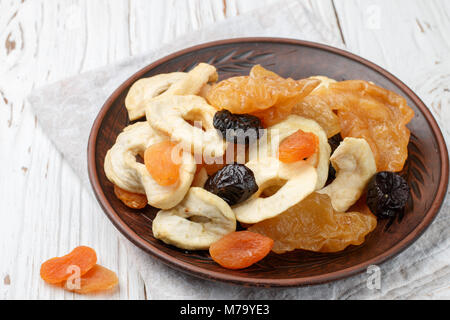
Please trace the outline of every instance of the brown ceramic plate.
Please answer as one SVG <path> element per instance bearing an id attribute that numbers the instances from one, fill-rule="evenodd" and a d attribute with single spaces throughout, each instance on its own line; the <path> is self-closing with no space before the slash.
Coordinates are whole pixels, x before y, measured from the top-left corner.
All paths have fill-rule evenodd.
<path id="1" fill-rule="evenodd" d="M 266 38 L 247 38 L 220 41 L 192 47 L 170 55 L 155 62 L 138 72 L 119 87 L 106 102 L 93 125 L 88 145 L 88 161 L 90 181 L 99 202 L 114 225 L 133 243 L 170 266 L 198 277 L 249 286 L 296 286 L 328 282 L 364 271 L 369 265 L 379 264 L 401 252 L 420 236 L 436 216 L 444 199 L 448 183 L 448 152 L 442 135 L 435 120 L 423 102 L 401 81 L 375 64 L 342 50 L 314 43 L 288 39 Z M 150 208 L 137 212 L 127 208 L 114 196 L 112 184 L 106 178 L 103 167 L 106 152 L 114 143 L 118 135 L 129 122 L 124 104 L 124 100 L 131 85 L 140 78 L 176 71 L 188 71 L 201 61 L 216 65 L 221 80 L 235 75 L 247 75 L 253 65 L 260 64 L 283 76 L 297 79 L 317 75 L 324 75 L 338 80 L 351 79 L 370 80 L 405 97 L 416 114 L 409 126 L 412 133 L 409 148 L 409 157 L 404 170 L 412 190 L 412 198 L 401 221 L 396 221 L 387 228 L 388 221 L 380 221 L 376 230 L 369 235 L 363 245 L 350 247 L 341 253 L 325 254 L 299 251 L 278 255 L 272 253 L 262 261 L 245 270 L 235 271 L 223 269 L 211 260 L 207 252 L 187 252 L 165 244 L 154 238 L 152 234 L 152 220 L 158 210 Z"/>

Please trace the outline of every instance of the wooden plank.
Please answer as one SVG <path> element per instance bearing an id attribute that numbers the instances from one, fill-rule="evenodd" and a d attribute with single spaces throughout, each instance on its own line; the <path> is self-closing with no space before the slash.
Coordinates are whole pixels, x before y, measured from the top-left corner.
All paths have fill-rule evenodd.
<path id="1" fill-rule="evenodd" d="M 38 0 L 30 1 L 2 0 L 0 6 L 0 108 L 0 167 L 6 168 L 0 181 L 1 218 L 3 222 L 0 226 L 0 299 L 18 298 L 63 299 L 86 299 L 48 286 L 39 279 L 39 266 L 47 258 L 65 253 L 80 244 L 90 245 L 99 251 L 100 263 L 118 272 L 121 285 L 116 293 L 95 297 L 134 299 L 165 297 L 163 288 L 155 293 L 145 289 L 155 283 L 172 282 L 170 276 L 175 272 L 150 258 L 123 238 L 101 212 L 89 193 L 83 189 L 78 180 L 48 139 L 42 133 L 33 115 L 24 103 L 25 97 L 34 88 L 135 55 L 144 53 L 185 33 L 270 3 L 275 0 L 254 1 L 220 0 L 205 1 L 201 0 L 173 0 L 169 1 L 151 0 L 95 0 Z M 156 271 L 151 274 L 143 271 L 148 265 Z M 167 278 L 157 279 L 163 273 Z"/>
<path id="2" fill-rule="evenodd" d="M 449 103 L 450 91 L 449 87 L 450 69 L 450 39 L 448 35 L 450 28 L 450 3 L 446 1 L 403 0 L 395 1 L 348 1 L 336 0 L 335 4 L 339 15 L 348 50 L 360 55 L 380 65 L 401 79 L 417 93 L 431 109 L 445 134 L 447 141 L 450 133 L 447 124 L 450 119 L 450 112 L 444 106 Z"/>

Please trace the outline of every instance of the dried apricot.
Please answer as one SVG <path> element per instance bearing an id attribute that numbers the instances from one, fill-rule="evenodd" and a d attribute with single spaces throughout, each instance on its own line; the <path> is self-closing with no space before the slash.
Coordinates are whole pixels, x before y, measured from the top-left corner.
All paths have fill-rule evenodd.
<path id="1" fill-rule="evenodd" d="M 318 137 L 314 133 L 306 132 L 299 130 L 282 141 L 279 147 L 279 158 L 281 162 L 287 163 L 291 163 L 299 161 L 307 158 L 311 156 L 316 153 L 319 143 Z"/>
<path id="2" fill-rule="evenodd" d="M 111 289 L 118 284 L 118 278 L 116 273 L 106 268 L 96 264 L 86 273 L 80 277 L 79 285 L 78 287 L 76 282 L 70 284 L 65 282 L 64 289 L 75 292 L 81 294 L 94 293 L 92 292 L 105 291 Z"/>
<path id="3" fill-rule="evenodd" d="M 336 110 L 340 121 L 341 133 L 343 138 L 347 137 L 364 138 L 370 145 L 376 161 L 378 171 L 401 171 L 408 156 L 407 146 L 409 142 L 410 132 L 406 126 L 413 118 L 414 112 L 408 105 L 404 98 L 393 92 L 366 81 L 358 80 L 351 80 L 329 84 L 324 94 L 320 95 L 332 110 Z"/>
<path id="4" fill-rule="evenodd" d="M 274 240 L 273 252 L 280 254 L 297 249 L 302 249 L 317 252 L 336 252 L 344 250 L 348 245 L 359 245 L 363 243 L 366 235 L 375 229 L 377 221 L 374 215 L 370 213 L 349 212 L 343 213 L 334 211 L 329 196 L 324 194 L 313 193 L 301 202 L 274 218 L 263 221 L 254 225 L 249 228 L 250 231 L 262 234 Z"/>
<path id="5" fill-rule="evenodd" d="M 150 174 L 157 183 L 162 186 L 168 186 L 173 185 L 179 181 L 180 169 L 181 164 L 176 162 L 173 156 L 173 151 L 177 145 L 170 141 L 165 141 L 158 143 L 151 146 L 145 151 L 144 156 L 144 162 L 147 169 Z"/>
<path id="6" fill-rule="evenodd" d="M 121 188 L 115 185 L 114 188 L 114 192 L 117 198 L 121 200 L 127 207 L 134 209 L 141 209 L 145 208 L 148 202 L 147 195 L 143 194 L 132 193 Z"/>
<path id="7" fill-rule="evenodd" d="M 273 240 L 260 234 L 247 231 L 232 232 L 211 245 L 209 251 L 213 260 L 225 268 L 234 270 L 246 268 L 259 261 L 268 255 L 272 248 L 273 244 Z"/>
<path id="8" fill-rule="evenodd" d="M 76 248 L 70 253 L 64 256 L 53 258 L 45 262 L 41 265 L 40 274 L 42 279 L 48 283 L 53 284 L 61 283 L 69 278 L 71 274 L 70 270 L 73 266 L 77 266 L 80 270 L 80 275 L 83 275 L 89 271 L 97 262 L 97 256 L 95 251 L 91 248 L 85 246 L 81 246 Z"/>
<path id="9" fill-rule="evenodd" d="M 222 81 L 216 84 L 207 92 L 206 96 L 209 103 L 220 110 L 225 109 L 235 114 L 252 114 L 257 116 L 262 120 L 264 125 L 268 126 L 280 118 L 285 117 L 289 114 L 293 106 L 301 99 L 309 94 L 321 81 L 313 79 L 294 80 L 290 78 L 286 79 L 281 77 L 276 74 L 258 65 L 253 67 L 248 76 L 233 77 Z"/>

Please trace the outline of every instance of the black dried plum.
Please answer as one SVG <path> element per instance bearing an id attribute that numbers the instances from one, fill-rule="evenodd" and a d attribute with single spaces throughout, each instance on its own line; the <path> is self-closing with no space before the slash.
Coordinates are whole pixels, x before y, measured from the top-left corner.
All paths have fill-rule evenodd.
<path id="1" fill-rule="evenodd" d="M 331 163 L 330 162 L 329 167 L 328 178 L 325 186 L 329 185 L 330 184 L 335 180 L 336 176 L 336 171 L 334 167 L 333 167 Z"/>
<path id="2" fill-rule="evenodd" d="M 204 188 L 208 191 L 218 196 L 227 202 L 230 206 L 235 205 L 244 201 L 251 197 L 258 189 L 254 175 L 252 171 L 244 165 L 236 163 L 226 166 L 209 178 L 205 184 Z"/>
<path id="3" fill-rule="evenodd" d="M 330 146 L 332 151 L 331 154 L 333 154 L 335 150 L 339 147 L 340 144 L 343 140 L 340 134 L 341 133 L 339 133 L 334 136 L 328 139 L 328 142 Z"/>
<path id="4" fill-rule="evenodd" d="M 213 120 L 213 125 L 222 135 L 227 141 L 237 144 L 245 144 L 247 145 L 259 139 L 264 132 L 261 120 L 255 116 L 247 114 L 233 114 L 227 110 L 221 110 L 216 113 Z"/>
<path id="5" fill-rule="evenodd" d="M 379 217 L 382 218 L 393 217 L 402 212 L 410 196 L 410 189 L 408 184 L 404 178 L 398 174 L 393 172 L 384 171 L 376 174 L 369 182 L 367 190 L 367 204 L 371 211 Z"/>
<path id="6" fill-rule="evenodd" d="M 340 144 L 343 140 L 340 134 L 341 133 L 339 133 L 328 139 L 328 142 L 331 148 L 331 154 L 333 154 L 335 150 L 339 147 Z M 329 167 L 328 178 L 326 183 L 325 186 L 329 185 L 330 184 L 335 180 L 336 176 L 336 171 L 330 162 Z"/>

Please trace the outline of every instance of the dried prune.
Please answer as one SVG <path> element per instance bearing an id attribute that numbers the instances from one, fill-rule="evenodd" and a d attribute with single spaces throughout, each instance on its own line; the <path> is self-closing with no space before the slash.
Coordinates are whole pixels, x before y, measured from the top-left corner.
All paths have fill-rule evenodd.
<path id="1" fill-rule="evenodd" d="M 388 171 L 397 172 L 401 171 L 408 156 L 408 144 L 410 137 L 410 131 L 406 125 L 414 118 L 414 111 L 409 107 L 405 98 L 393 92 L 366 81 L 360 80 L 349 80 L 343 82 L 331 83 L 326 91 L 319 93 L 326 103 L 337 115 L 339 119 L 342 137 L 364 138 L 370 145 L 379 171 Z"/>
<path id="2" fill-rule="evenodd" d="M 410 196 L 410 189 L 408 184 L 403 177 L 396 173 L 387 171 L 383 171 L 376 174 L 369 182 L 367 192 L 367 204 L 371 211 L 379 217 L 381 218 L 394 217 L 404 209 Z"/>
<path id="3" fill-rule="evenodd" d="M 242 164 L 234 163 L 226 166 L 220 170 L 206 181 L 204 188 L 208 191 L 218 196 L 227 202 L 230 206 L 235 205 L 244 201 L 251 197 L 258 189 L 254 174 L 249 168 Z"/>
<path id="4" fill-rule="evenodd" d="M 213 124 L 216 129 L 221 132 L 222 136 L 228 141 L 237 144 L 245 144 L 247 145 L 259 139 L 263 133 L 263 127 L 260 119 L 255 116 L 247 114 L 234 114 L 227 110 L 221 110 L 216 113 L 213 120 Z"/>
<path id="5" fill-rule="evenodd" d="M 333 154 L 335 150 L 339 147 L 340 144 L 343 140 L 340 134 L 340 133 L 337 134 L 328 139 L 328 142 L 331 148 L 331 154 Z M 329 166 L 329 170 L 328 177 L 326 184 L 326 186 L 333 182 L 336 177 L 336 171 L 330 162 Z"/>
<path id="6" fill-rule="evenodd" d="M 354 211 L 342 213 L 334 210 L 329 196 L 325 194 L 321 194 L 314 192 L 300 202 L 276 217 L 262 221 L 250 227 L 249 231 L 261 234 L 274 240 L 273 251 L 280 254 L 297 249 L 306 250 L 316 252 L 338 252 L 343 250 L 350 245 L 359 245 L 363 243 L 367 234 L 374 230 L 377 224 L 377 220 L 374 215 L 370 213 Z"/>
<path id="7" fill-rule="evenodd" d="M 333 167 L 331 163 L 329 165 L 328 177 L 325 186 L 326 186 L 332 183 L 336 178 L 336 173 L 337 173 L 335 168 Z"/>

